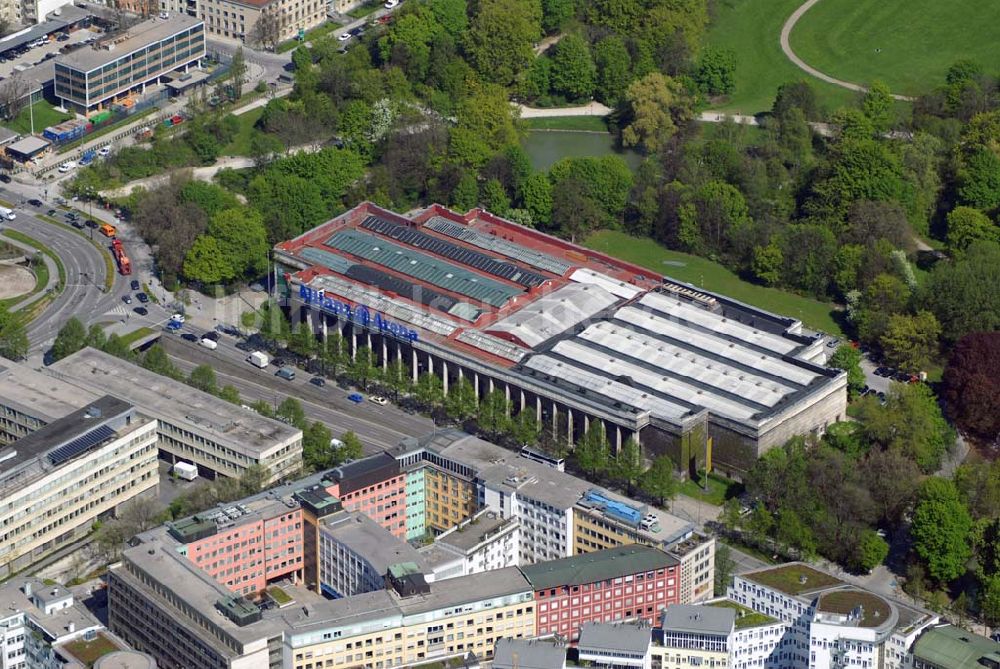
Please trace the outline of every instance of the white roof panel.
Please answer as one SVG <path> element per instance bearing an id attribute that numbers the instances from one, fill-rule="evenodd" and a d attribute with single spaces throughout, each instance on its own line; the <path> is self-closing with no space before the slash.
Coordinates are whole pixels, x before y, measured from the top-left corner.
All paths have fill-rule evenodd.
<path id="1" fill-rule="evenodd" d="M 387 297 L 377 291 L 328 275 L 324 275 L 314 279 L 309 285 L 315 289 L 323 289 L 326 293 L 335 294 L 373 310 L 387 315 L 396 320 L 402 321 L 436 334 L 447 336 L 459 328 L 455 322 L 430 314 L 417 307 L 400 300 Z"/>
<path id="2" fill-rule="evenodd" d="M 725 339 L 707 333 L 699 332 L 676 322 L 660 317 L 651 312 L 636 307 L 628 306 L 617 311 L 615 315 L 616 319 L 650 332 L 683 341 L 714 355 L 760 370 L 802 386 L 810 384 L 819 375 L 804 368 L 785 361 L 776 355 L 765 355 Z"/>
<path id="3" fill-rule="evenodd" d="M 637 383 L 650 389 L 710 410 L 714 413 L 740 420 L 748 420 L 760 410 L 746 404 L 717 395 L 670 376 L 665 376 L 633 362 L 595 350 L 576 340 L 559 341 L 553 349 L 554 352 L 595 369 L 606 370 L 609 375 L 617 376 L 624 375 L 630 377 Z"/>
<path id="4" fill-rule="evenodd" d="M 602 273 L 600 273 L 588 268 L 578 268 L 571 273 L 568 278 L 572 281 L 586 284 L 597 285 L 620 298 L 631 299 L 644 291 L 633 285 Z"/>
<path id="5" fill-rule="evenodd" d="M 659 293 L 650 292 L 638 300 L 642 304 L 667 314 L 703 327 L 714 332 L 737 338 L 748 343 L 768 349 L 782 355 L 790 353 L 801 345 L 785 338 L 724 317 L 720 314 L 692 305 L 684 301 L 671 298 Z"/>
<path id="6" fill-rule="evenodd" d="M 653 414 L 668 420 L 681 418 L 688 413 L 687 407 L 673 403 L 611 379 L 606 375 L 597 374 L 546 355 L 535 355 L 526 361 L 525 366 L 557 378 L 582 387 L 616 401 L 644 410 L 648 410 Z"/>
<path id="7" fill-rule="evenodd" d="M 615 324 L 600 322 L 589 327 L 576 338 L 595 343 L 610 349 L 620 351 L 632 358 L 668 373 L 677 374 L 768 407 L 773 406 L 785 396 L 795 392 L 796 388 L 780 383 L 657 339 Z"/>
<path id="8" fill-rule="evenodd" d="M 537 299 L 511 315 L 486 328 L 486 332 L 503 332 L 515 337 L 530 347 L 535 347 L 550 338 L 561 333 L 616 303 L 619 299 L 599 286 L 575 283 L 571 283 Z"/>

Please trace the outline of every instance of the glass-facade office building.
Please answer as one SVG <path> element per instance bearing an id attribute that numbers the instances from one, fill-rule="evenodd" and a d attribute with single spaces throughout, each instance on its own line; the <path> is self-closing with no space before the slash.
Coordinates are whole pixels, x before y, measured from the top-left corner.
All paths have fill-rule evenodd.
<path id="1" fill-rule="evenodd" d="M 110 42 L 114 47 L 78 51 L 56 60 L 54 93 L 64 106 L 71 107 L 85 113 L 99 109 L 131 91 L 143 92 L 146 85 L 156 82 L 163 75 L 196 63 L 206 54 L 204 22 L 184 15 L 178 15 L 167 19 L 153 19 L 136 25 L 116 42 Z"/>

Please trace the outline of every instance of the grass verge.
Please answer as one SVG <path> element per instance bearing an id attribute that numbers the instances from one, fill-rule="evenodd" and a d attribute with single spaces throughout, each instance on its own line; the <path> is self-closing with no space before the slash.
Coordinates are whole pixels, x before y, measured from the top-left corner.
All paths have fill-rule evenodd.
<path id="1" fill-rule="evenodd" d="M 837 336 L 845 336 L 833 317 L 836 305 L 774 288 L 765 287 L 743 280 L 722 265 L 704 258 L 668 249 L 650 239 L 637 238 L 618 231 L 603 230 L 593 234 L 584 242 L 587 247 L 648 268 L 656 272 L 710 291 L 718 293 L 776 314 L 800 319 L 807 327 Z"/>
<path id="2" fill-rule="evenodd" d="M 278 45 L 276 49 L 276 53 L 285 53 L 294 49 L 305 42 L 323 37 L 341 28 L 341 25 L 331 22 L 327 22 L 314 29 L 306 32 L 304 40 L 292 39 Z M 376 5 L 372 10 L 373 13 L 380 5 Z"/>
<path id="3" fill-rule="evenodd" d="M 609 132 L 604 117 L 592 116 L 566 116 L 564 117 L 543 117 L 522 119 L 526 128 L 534 130 L 565 130 L 578 131 Z"/>
<path id="4" fill-rule="evenodd" d="M 126 346 L 131 347 L 136 342 L 150 335 L 155 334 L 154 330 L 148 327 L 142 326 L 121 336 L 121 340 Z"/>
<path id="5" fill-rule="evenodd" d="M 377 11 L 384 4 L 380 2 L 370 2 L 372 3 L 367 3 L 354 8 L 347 12 L 347 15 L 354 19 L 360 19 L 369 16 Z"/>
<path id="6" fill-rule="evenodd" d="M 61 292 L 66 284 L 66 274 L 64 266 L 61 260 L 55 252 L 43 243 L 19 231 L 8 229 L 3 231 L 4 235 L 14 240 L 31 246 L 35 248 L 52 259 L 56 265 L 58 272 L 58 281 L 56 287 L 56 292 Z"/>
<path id="7" fill-rule="evenodd" d="M 142 290 L 148 297 L 150 302 L 154 304 L 159 304 L 159 301 L 152 292 L 144 281 L 141 285 Z"/>

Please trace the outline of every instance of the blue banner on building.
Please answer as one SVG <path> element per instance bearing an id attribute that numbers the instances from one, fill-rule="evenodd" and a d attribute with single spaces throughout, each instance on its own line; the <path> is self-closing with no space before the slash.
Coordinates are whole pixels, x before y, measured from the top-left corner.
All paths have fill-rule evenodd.
<path id="1" fill-rule="evenodd" d="M 418 340 L 419 336 L 417 332 L 405 326 L 387 319 L 379 312 L 372 314 L 368 308 L 362 305 L 354 307 L 348 303 L 326 296 L 322 291 L 314 290 L 304 284 L 300 284 L 299 295 L 303 302 L 339 318 L 343 318 L 369 329 L 376 330 L 402 340 L 413 342 Z"/>

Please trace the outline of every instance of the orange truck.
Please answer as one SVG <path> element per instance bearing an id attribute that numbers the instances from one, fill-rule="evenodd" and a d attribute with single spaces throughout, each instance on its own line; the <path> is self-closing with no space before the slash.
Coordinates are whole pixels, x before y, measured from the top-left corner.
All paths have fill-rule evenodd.
<path id="1" fill-rule="evenodd" d="M 105 223 L 100 226 L 100 232 L 108 237 L 114 237 L 116 234 L 116 228 L 109 224 Z"/>
<path id="2" fill-rule="evenodd" d="M 116 260 L 118 264 L 120 273 L 126 276 L 131 274 L 131 263 L 125 252 L 123 244 L 119 239 L 116 238 L 112 240 L 112 249 Z"/>

